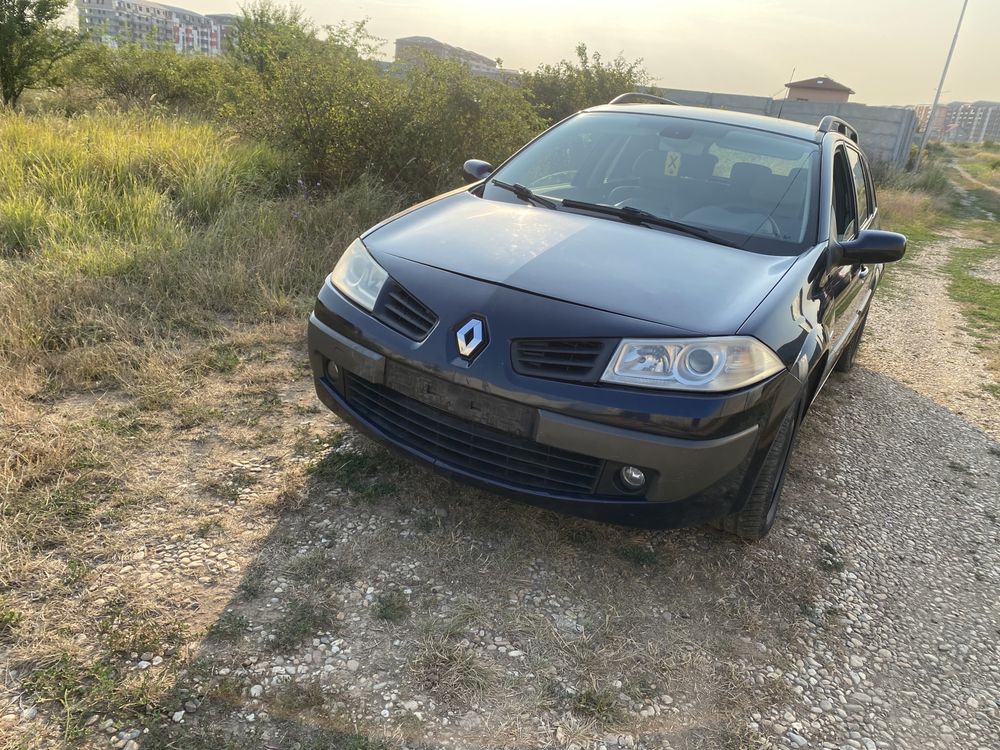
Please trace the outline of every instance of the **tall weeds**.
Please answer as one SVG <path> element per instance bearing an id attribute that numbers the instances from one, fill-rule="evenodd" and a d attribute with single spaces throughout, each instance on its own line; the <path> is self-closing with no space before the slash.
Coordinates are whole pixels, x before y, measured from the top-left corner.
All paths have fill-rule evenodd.
<path id="1" fill-rule="evenodd" d="M 139 114 L 36 118 L 0 115 L 0 365 L 33 372 L 47 389 L 105 384 L 137 388 L 146 364 L 163 352 L 177 331 L 211 332 L 221 318 L 251 320 L 302 312 L 343 248 L 360 230 L 399 207 L 395 193 L 365 177 L 337 194 L 313 194 L 298 181 L 295 163 L 274 149 L 230 136 L 216 126 Z"/>

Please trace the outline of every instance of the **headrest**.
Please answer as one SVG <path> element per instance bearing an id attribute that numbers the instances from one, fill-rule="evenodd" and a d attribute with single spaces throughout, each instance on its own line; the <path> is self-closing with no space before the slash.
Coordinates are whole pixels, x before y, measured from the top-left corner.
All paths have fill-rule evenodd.
<path id="1" fill-rule="evenodd" d="M 762 165 L 750 163 L 739 162 L 732 165 L 730 176 L 731 181 L 747 184 L 759 181 L 772 175 L 771 169 Z"/>
<path id="2" fill-rule="evenodd" d="M 706 179 L 712 176 L 715 168 L 718 162 L 718 157 L 708 153 L 699 155 L 689 155 L 685 154 L 682 159 L 678 173 L 680 176 L 701 179 Z"/>

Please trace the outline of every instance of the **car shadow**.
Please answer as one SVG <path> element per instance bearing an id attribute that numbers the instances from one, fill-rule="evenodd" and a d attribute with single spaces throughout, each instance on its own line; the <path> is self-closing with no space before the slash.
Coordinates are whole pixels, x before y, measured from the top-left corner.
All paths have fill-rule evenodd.
<path id="1" fill-rule="evenodd" d="M 816 530 L 826 508 L 840 499 L 836 478 L 849 462 L 850 452 L 831 448 L 900 388 L 910 400 L 923 398 L 883 376 L 865 371 L 832 379 L 805 423 L 787 481 L 782 519 L 766 541 L 750 545 L 709 529 L 654 531 L 630 529 L 562 516 L 465 487 L 421 470 L 331 419 L 332 443 L 312 458 L 298 480 L 285 488 L 271 529 L 242 570 L 242 576 L 148 727 L 142 747 L 271 748 L 486 747 L 587 746 L 597 740 L 689 748 L 741 747 L 755 734 L 749 716 L 791 703 L 795 696 L 781 674 L 791 661 L 788 646 L 806 626 L 834 616 L 823 608 L 823 582 L 844 565 L 820 545 Z"/>

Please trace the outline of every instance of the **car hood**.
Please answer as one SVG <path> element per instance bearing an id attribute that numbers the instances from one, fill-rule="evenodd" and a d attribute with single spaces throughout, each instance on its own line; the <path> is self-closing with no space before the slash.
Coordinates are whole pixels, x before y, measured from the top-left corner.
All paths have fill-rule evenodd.
<path id="1" fill-rule="evenodd" d="M 795 261 L 794 257 L 764 255 L 732 248 L 665 231 L 582 214 L 479 198 L 466 190 L 423 205 L 373 229 L 362 238 L 374 257 L 388 254 L 453 273 L 523 291 L 699 333 L 720 335 L 734 333 Z"/>

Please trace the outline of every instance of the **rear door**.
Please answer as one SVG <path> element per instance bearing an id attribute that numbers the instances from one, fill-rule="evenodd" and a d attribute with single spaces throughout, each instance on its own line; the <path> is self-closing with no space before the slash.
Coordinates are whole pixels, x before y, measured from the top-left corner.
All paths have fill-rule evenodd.
<path id="1" fill-rule="evenodd" d="M 858 152 L 842 143 L 837 146 L 834 160 L 833 183 L 833 204 L 831 233 L 838 242 L 854 240 L 862 228 L 867 228 L 873 219 L 868 190 Z M 861 306 L 868 299 L 861 293 L 870 270 L 866 267 L 858 264 L 853 266 L 841 266 L 833 269 L 826 280 L 825 291 L 829 297 L 833 315 L 830 325 L 832 336 L 831 361 L 838 355 L 841 348 L 848 342 L 856 327 Z M 855 175 L 854 164 L 861 181 Z"/>

